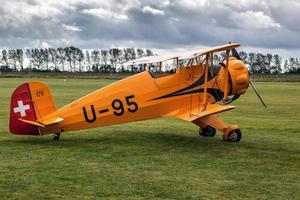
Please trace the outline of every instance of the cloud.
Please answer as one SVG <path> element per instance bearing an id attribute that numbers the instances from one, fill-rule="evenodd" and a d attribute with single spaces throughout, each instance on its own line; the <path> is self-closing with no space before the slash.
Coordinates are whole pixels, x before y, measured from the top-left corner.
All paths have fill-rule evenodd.
<path id="1" fill-rule="evenodd" d="M 158 15 L 165 15 L 165 12 L 162 10 L 156 9 L 149 6 L 145 6 L 144 8 L 143 6 L 143 13 L 147 14 Z"/>
<path id="2" fill-rule="evenodd" d="M 118 14 L 112 11 L 103 9 L 104 8 L 99 8 L 95 9 L 86 9 L 82 11 L 82 13 L 95 16 L 101 19 L 109 19 L 118 21 L 127 20 L 129 19 L 127 15 L 123 14 Z"/>
<path id="3" fill-rule="evenodd" d="M 21 1 L 17 1 L 11 0 L 13 1 L 7 1 L 1 2 L 0 8 L 1 14 L 0 13 L 1 19 L 0 27 L 4 28 L 15 27 L 13 28 L 18 28 L 19 26 L 26 25 L 31 22 L 32 19 L 35 18 L 43 20 L 51 21 L 55 21 L 55 18 L 63 15 L 63 13 L 59 8 L 45 4 L 29 4 L 25 2 Z"/>
<path id="4" fill-rule="evenodd" d="M 202 7 L 206 5 L 207 3 L 208 5 L 208 1 L 206 0 L 178 0 L 178 5 L 181 6 L 189 8 L 193 8 Z"/>
<path id="5" fill-rule="evenodd" d="M 236 26 L 240 28 L 251 29 L 267 29 L 280 28 L 281 26 L 280 24 L 274 21 L 271 17 L 266 15 L 261 11 L 256 12 L 251 10 L 249 11 L 238 13 L 233 13 L 231 16 L 232 21 L 236 24 Z"/>
<path id="6" fill-rule="evenodd" d="M 79 27 L 74 25 L 70 25 L 62 24 L 62 27 L 67 31 L 74 32 L 78 32 L 82 31 Z"/>
<path id="7" fill-rule="evenodd" d="M 275 0 L 182 0 L 114 0 L 107 1 L 89 0 L 54 0 L 48 1 L 26 0 L 12 0 L 8 1 L 0 0 L 0 48 L 6 47 L 10 48 L 21 47 L 41 47 L 47 43 L 49 47 L 57 47 L 67 45 L 73 45 L 82 48 L 109 48 L 114 46 L 123 47 L 128 46 L 165 49 L 182 48 L 193 46 L 210 46 L 227 43 L 229 41 L 238 42 L 245 46 L 253 48 L 292 49 L 300 49 L 300 26 L 294 23 L 300 21 L 300 2 L 296 0 L 279 1 Z"/>

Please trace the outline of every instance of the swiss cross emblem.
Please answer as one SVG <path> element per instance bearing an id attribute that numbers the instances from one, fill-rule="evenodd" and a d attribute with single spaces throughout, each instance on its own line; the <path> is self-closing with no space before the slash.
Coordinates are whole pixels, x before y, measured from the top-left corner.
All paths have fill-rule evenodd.
<path id="1" fill-rule="evenodd" d="M 13 109 L 14 111 L 14 113 L 20 113 L 21 117 L 25 117 L 26 115 L 26 110 L 29 110 L 30 109 L 30 105 L 28 104 L 24 105 L 23 101 L 21 100 L 17 102 L 18 104 L 18 106 Z"/>

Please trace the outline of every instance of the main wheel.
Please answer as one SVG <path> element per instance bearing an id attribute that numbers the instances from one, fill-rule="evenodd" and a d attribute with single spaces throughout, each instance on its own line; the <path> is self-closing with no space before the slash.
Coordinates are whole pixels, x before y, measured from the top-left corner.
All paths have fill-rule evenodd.
<path id="1" fill-rule="evenodd" d="M 216 133 L 216 129 L 208 125 L 209 126 L 207 126 L 204 128 L 200 128 L 199 131 L 199 135 L 205 137 L 214 137 Z"/>
<path id="2" fill-rule="evenodd" d="M 230 132 L 229 133 L 226 139 L 225 135 L 223 135 L 223 139 L 224 141 L 233 142 L 239 142 L 241 140 L 242 134 L 240 130 L 241 129 L 235 129 Z"/>

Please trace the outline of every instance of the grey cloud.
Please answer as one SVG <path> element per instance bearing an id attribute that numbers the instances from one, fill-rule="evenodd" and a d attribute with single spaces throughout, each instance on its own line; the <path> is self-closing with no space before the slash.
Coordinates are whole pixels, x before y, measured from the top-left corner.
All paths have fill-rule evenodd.
<path id="1" fill-rule="evenodd" d="M 40 46 L 43 42 L 55 47 L 67 45 L 73 45 L 83 48 L 105 48 L 115 46 L 132 46 L 150 48 L 160 48 L 164 49 L 198 45 L 214 45 L 231 41 L 238 42 L 245 46 L 264 48 L 300 49 L 299 27 L 296 23 L 300 21 L 299 11 L 300 5 L 296 0 L 282 2 L 274 0 L 256 0 L 248 1 L 220 0 L 208 1 L 200 0 L 190 1 L 186 0 L 162 1 L 139 0 L 129 1 L 122 0 L 107 1 L 103 2 L 94 0 L 69 0 L 61 1 L 55 0 L 48 2 L 29 0 L 18 3 L 20 1 L 13 0 L 2 4 L 0 0 L 0 19 L 4 22 L 0 26 L 0 47 L 29 47 L 33 45 Z M 98 17 L 96 11 L 105 12 L 106 17 Z M 260 25 L 253 20 L 264 20 Z M 94 12 L 85 12 L 92 9 Z M 23 7 L 18 9 L 18 5 Z"/>

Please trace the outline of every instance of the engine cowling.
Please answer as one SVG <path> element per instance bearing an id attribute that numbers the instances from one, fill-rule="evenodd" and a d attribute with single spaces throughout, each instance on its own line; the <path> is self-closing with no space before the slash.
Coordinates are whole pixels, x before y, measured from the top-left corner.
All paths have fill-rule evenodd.
<path id="1" fill-rule="evenodd" d="M 231 83 L 231 94 L 236 95 L 241 95 L 245 93 L 249 86 L 249 81 L 250 79 L 248 71 L 246 65 L 241 61 L 233 57 L 230 57 L 229 60 L 229 69 L 228 67 Z"/>
<path id="2" fill-rule="evenodd" d="M 248 71 L 246 65 L 240 60 L 239 60 L 234 57 L 229 57 L 229 64 L 228 68 L 229 74 L 229 84 L 227 84 L 228 88 L 227 87 L 228 95 L 240 95 L 244 94 L 247 90 L 249 86 L 249 81 L 250 79 Z M 219 86 L 221 87 L 224 92 L 225 83 L 226 71 L 225 67 L 221 67 L 220 71 L 219 72 L 217 81 Z M 224 61 L 224 66 L 226 65 L 226 61 Z"/>

